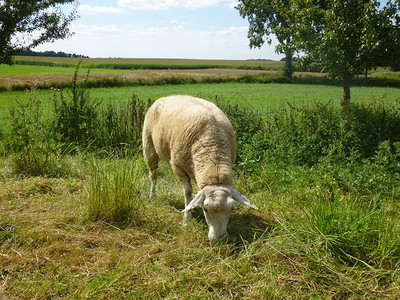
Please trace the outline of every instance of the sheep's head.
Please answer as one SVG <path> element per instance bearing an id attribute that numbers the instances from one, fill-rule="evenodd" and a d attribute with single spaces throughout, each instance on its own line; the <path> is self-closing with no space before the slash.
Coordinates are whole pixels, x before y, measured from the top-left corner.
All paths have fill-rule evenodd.
<path id="1" fill-rule="evenodd" d="M 257 207 L 251 204 L 249 200 L 248 200 L 232 187 L 225 185 L 210 185 L 203 188 L 187 206 L 184 211 L 190 211 L 199 206 L 203 208 L 205 218 L 209 227 L 209 232 L 208 236 L 211 242 L 227 236 L 227 226 L 231 211 L 234 209 L 236 201 L 257 210 Z"/>

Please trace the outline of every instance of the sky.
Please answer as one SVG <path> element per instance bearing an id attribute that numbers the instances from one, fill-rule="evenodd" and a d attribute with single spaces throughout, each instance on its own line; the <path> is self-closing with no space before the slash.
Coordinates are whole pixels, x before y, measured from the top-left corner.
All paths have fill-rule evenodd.
<path id="1" fill-rule="evenodd" d="M 84 55 L 91 57 L 154 58 L 216 59 L 268 59 L 279 60 L 284 56 L 275 54 L 275 42 L 271 46 L 266 44 L 259 49 L 250 49 L 247 36 L 248 26 L 248 21 L 240 16 L 238 11 L 234 8 L 238 3 L 234 0 L 91 0 L 81 0 L 77 9 L 79 18 L 73 22 L 70 28 L 75 34 L 71 37 L 42 45 L 33 50 L 40 51 L 59 51 Z M 64 5 L 62 9 L 66 12 L 71 11 L 71 6 Z"/>

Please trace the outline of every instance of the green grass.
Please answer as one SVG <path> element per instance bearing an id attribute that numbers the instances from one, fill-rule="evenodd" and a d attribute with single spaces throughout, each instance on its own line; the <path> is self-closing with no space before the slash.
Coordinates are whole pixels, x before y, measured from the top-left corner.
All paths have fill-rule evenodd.
<path id="1" fill-rule="evenodd" d="M 52 91 L 36 91 L 14 111 L 13 123 L 2 127 L 0 167 L 0 298 L 127 299 L 289 299 L 400 299 L 400 150 L 398 89 L 356 87 L 352 89 L 355 104 L 349 114 L 342 114 L 339 108 L 341 89 L 333 86 L 286 84 L 221 84 L 174 85 L 92 89 L 86 91 L 79 88 L 63 92 L 70 101 L 59 104 L 54 112 L 48 102 L 53 96 Z M 141 125 L 147 97 L 153 99 L 170 94 L 190 94 L 217 101 L 235 127 L 238 146 L 237 161 L 234 167 L 234 187 L 261 209 L 252 211 L 241 205 L 234 210 L 228 226 L 229 239 L 216 245 L 210 245 L 207 236 L 208 229 L 201 211 L 196 209 L 192 226 L 183 229 L 181 211 L 184 207 L 182 185 L 166 163 L 161 163 L 157 199 L 148 200 L 149 181 L 144 163 L 138 151 L 127 152 L 116 151 L 117 145 L 93 147 L 93 140 L 106 140 L 121 132 L 129 124 L 139 130 Z M 54 131 L 55 119 L 85 137 L 68 140 L 65 130 Z M 21 101 L 27 96 L 23 93 L 2 92 L 0 95 L 18 95 Z M 99 99 L 103 99 L 102 111 L 92 104 Z M 121 142 L 140 140 L 139 133 Z M 71 145 L 74 151 L 62 152 L 58 150 Z M 89 119 L 102 125 L 90 127 Z M 112 103 L 122 110 L 110 109 Z M 133 89 L 139 98 L 130 96 Z M 23 163 L 15 166 L 16 157 Z M 68 115 L 67 111 L 79 111 Z M 137 142 L 133 147 L 140 150 Z M 284 107 L 288 101 L 293 105 Z M 27 172 L 35 169 L 34 175 Z"/>
<path id="2" fill-rule="evenodd" d="M 15 65 L 11 66 L 0 64 L 0 74 L 3 76 L 35 75 L 39 76 L 46 75 L 58 75 L 60 74 L 65 75 L 69 75 L 73 74 L 75 67 L 58 67 L 42 66 L 20 65 Z M 118 71 L 111 69 L 105 69 L 91 68 L 90 71 L 91 74 L 107 74 L 136 72 L 132 70 L 118 70 Z M 88 68 L 79 68 L 79 73 L 84 75 L 88 72 Z"/>
<path id="3" fill-rule="evenodd" d="M 342 96 L 342 88 L 337 86 L 329 85 L 287 84 L 264 84 L 252 83 L 248 84 L 230 83 L 221 83 L 217 84 L 195 84 L 152 86 L 119 87 L 109 88 L 94 88 L 89 90 L 90 96 L 106 103 L 110 102 L 115 103 L 124 103 L 128 102 L 133 91 L 142 99 L 150 99 L 154 100 L 164 96 L 179 94 L 187 94 L 211 100 L 213 101 L 217 96 L 221 98 L 258 109 L 267 110 L 272 107 L 280 106 L 289 103 L 294 106 L 312 103 L 314 101 L 331 102 L 339 107 L 340 100 Z M 378 100 L 383 99 L 391 103 L 400 100 L 399 88 L 372 87 L 362 87 L 356 86 L 351 89 L 353 102 L 368 100 Z M 4 124 L 8 119 L 8 113 L 10 105 L 17 99 L 22 99 L 26 96 L 26 92 L 22 91 L 9 91 L 5 92 L 0 92 L 0 124 Z M 52 98 L 54 93 L 50 90 L 37 91 L 44 102 Z M 71 93 L 66 88 L 65 93 Z"/>
<path id="4" fill-rule="evenodd" d="M 90 95 L 94 98 L 115 101 L 127 101 L 133 90 L 136 93 L 143 99 L 151 98 L 153 100 L 164 96 L 176 94 L 188 94 L 209 99 L 213 99 L 217 96 L 233 101 L 252 106 L 256 108 L 265 108 L 277 106 L 284 104 L 288 102 L 294 105 L 299 104 L 306 104 L 316 100 L 320 100 L 324 102 L 331 102 L 339 104 L 342 94 L 342 88 L 337 86 L 298 84 L 257 84 L 222 83 L 218 84 L 196 84 L 153 86 L 120 87 L 108 88 L 97 88 L 89 89 Z M 361 100 L 377 100 L 383 98 L 389 102 L 394 102 L 400 98 L 397 88 L 374 87 L 352 87 L 353 102 L 357 102 Z M 0 109 L 6 109 L 13 100 L 17 98 L 21 98 L 25 96 L 26 92 L 0 92 Z M 40 91 L 40 94 L 45 98 L 51 97 L 52 91 Z"/>

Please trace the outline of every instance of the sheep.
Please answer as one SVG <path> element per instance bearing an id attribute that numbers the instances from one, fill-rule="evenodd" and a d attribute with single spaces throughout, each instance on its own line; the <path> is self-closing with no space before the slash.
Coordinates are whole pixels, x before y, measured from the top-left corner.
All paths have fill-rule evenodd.
<path id="1" fill-rule="evenodd" d="M 234 131 L 230 122 L 223 112 L 214 104 L 203 99 L 190 96 L 176 95 L 158 99 L 149 109 L 145 117 L 143 129 L 143 152 L 145 161 L 149 168 L 149 176 L 151 180 L 150 198 L 155 197 L 158 165 L 159 158 L 169 163 L 174 172 L 183 184 L 185 201 L 184 218 L 184 225 L 189 224 L 192 217 L 191 211 L 198 206 L 202 207 L 209 230 L 208 239 L 212 241 L 227 237 L 227 226 L 231 212 L 235 206 L 235 201 L 257 210 L 257 207 L 253 205 L 232 186 L 232 166 L 236 157 L 236 140 Z M 196 180 L 199 190 L 192 201 L 192 190 L 191 179 Z"/>

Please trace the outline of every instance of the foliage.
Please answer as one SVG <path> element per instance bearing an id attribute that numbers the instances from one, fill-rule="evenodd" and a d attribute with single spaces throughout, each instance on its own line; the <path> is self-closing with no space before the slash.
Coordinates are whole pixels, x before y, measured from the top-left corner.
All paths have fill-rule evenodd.
<path id="1" fill-rule="evenodd" d="M 282 13 L 292 20 L 296 34 L 294 40 L 297 49 L 304 49 L 306 55 L 300 60 L 304 63 L 315 62 L 321 64 L 332 79 L 340 83 L 343 87 L 343 108 L 349 107 L 350 101 L 350 85 L 353 78 L 357 75 L 380 66 L 387 66 L 400 56 L 399 48 L 400 36 L 399 2 L 388 1 L 385 6 L 381 7 L 379 2 L 374 0 L 368 1 L 353 0 L 343 1 L 332 0 L 328 1 L 292 0 L 291 10 L 282 10 Z"/>
<path id="2" fill-rule="evenodd" d="M 255 47 L 261 47 L 266 42 L 270 45 L 272 41 L 271 34 L 274 34 L 278 40 L 281 46 L 276 49 L 278 53 L 285 53 L 285 65 L 283 70 L 286 77 L 291 78 L 294 71 L 292 60 L 294 50 L 292 46 L 292 33 L 290 29 L 293 25 L 289 18 L 285 17 L 285 14 L 279 13 L 284 9 L 288 9 L 289 1 L 259 0 L 240 0 L 238 6 L 236 7 L 243 18 L 247 18 L 249 23 L 248 37 L 250 41 L 250 48 Z"/>
<path id="3" fill-rule="evenodd" d="M 51 176 L 63 176 L 70 172 L 68 168 L 59 157 L 60 151 L 60 147 L 52 134 L 48 121 L 45 116 L 42 100 L 37 98 L 34 91 L 29 93 L 26 100 L 16 101 L 10 109 L 11 120 L 10 131 L 5 138 L 6 149 L 12 154 L 12 167 L 14 173 L 32 176 L 44 175 Z"/>
<path id="4" fill-rule="evenodd" d="M 99 103 L 92 101 L 89 97 L 88 92 L 85 86 L 87 81 L 88 75 L 85 81 L 81 84 L 78 83 L 78 68 L 76 68 L 72 82 L 71 96 L 71 100 L 67 100 L 61 90 L 56 90 L 53 98 L 54 108 L 53 110 L 55 115 L 53 123 L 54 134 L 59 140 L 68 145 L 79 144 L 85 147 L 89 146 L 94 141 L 90 138 L 93 136 L 93 132 L 97 129 L 98 109 Z"/>
<path id="5" fill-rule="evenodd" d="M 52 127 L 53 133 L 57 140 L 63 144 L 64 150 L 73 150 L 77 147 L 89 150 L 108 150 L 125 153 L 127 150 L 130 154 L 139 152 L 141 145 L 141 130 L 144 119 L 145 112 L 152 102 L 142 102 L 133 92 L 127 105 L 119 108 L 116 104 L 100 105 L 101 103 L 90 97 L 87 87 L 88 85 L 88 78 L 80 84 L 77 79 L 77 68 L 74 75 L 70 98 L 66 97 L 61 90 L 55 90 L 53 100 L 53 109 L 54 115 L 52 121 Z"/>
<path id="6" fill-rule="evenodd" d="M 400 60 L 393 62 L 390 66 L 391 70 L 395 72 L 399 72 L 400 70 Z"/>
<path id="7" fill-rule="evenodd" d="M 44 52 L 38 51 L 34 51 L 29 49 L 22 52 L 16 54 L 16 56 L 30 56 L 49 57 L 62 57 L 81 58 L 89 58 L 88 56 L 77 54 L 66 53 L 62 51 L 54 52 L 56 51 L 42 51 Z"/>
<path id="8" fill-rule="evenodd" d="M 0 63 L 13 64 L 12 56 L 16 53 L 35 47 L 43 43 L 53 41 L 57 39 L 64 39 L 70 35 L 68 26 L 76 17 L 75 13 L 76 9 L 68 16 L 64 15 L 59 6 L 60 5 L 75 2 L 71 0 L 31 1 L 29 0 L 10 0 L 6 1 L 2 1 L 0 5 L 0 14 L 1 18 L 0 27 Z"/>
<path id="9" fill-rule="evenodd" d="M 327 156 L 336 161 L 351 159 L 355 163 L 362 163 L 363 159 L 370 159 L 374 157 L 383 143 L 388 143 L 390 149 L 388 153 L 393 153 L 397 149 L 395 145 L 400 142 L 400 112 L 399 103 L 392 105 L 382 102 L 361 102 L 355 105 L 349 114 L 344 115 L 330 103 L 324 104 L 316 102 L 313 106 L 294 107 L 289 104 L 289 108 L 273 109 L 264 114 L 255 110 L 219 101 L 219 104 L 233 124 L 237 137 L 238 148 L 237 169 L 249 173 L 256 173 L 262 171 L 262 163 L 266 161 L 275 164 L 289 164 L 313 167 L 318 164 Z"/>

